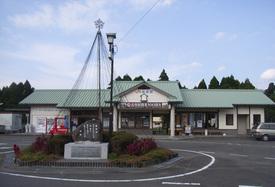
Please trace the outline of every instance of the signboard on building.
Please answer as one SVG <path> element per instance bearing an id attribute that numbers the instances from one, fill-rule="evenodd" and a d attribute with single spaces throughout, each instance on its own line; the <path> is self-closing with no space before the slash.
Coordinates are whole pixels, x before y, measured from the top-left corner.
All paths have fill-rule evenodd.
<path id="1" fill-rule="evenodd" d="M 169 106 L 167 102 L 166 103 L 160 102 L 121 102 L 120 104 L 119 102 L 118 108 L 121 109 L 169 109 Z"/>

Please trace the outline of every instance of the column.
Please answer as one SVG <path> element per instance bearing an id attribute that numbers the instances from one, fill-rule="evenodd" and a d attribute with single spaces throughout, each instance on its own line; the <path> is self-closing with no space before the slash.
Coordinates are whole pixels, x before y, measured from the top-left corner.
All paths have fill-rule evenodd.
<path id="1" fill-rule="evenodd" d="M 170 118 L 170 136 L 173 137 L 175 136 L 175 106 L 173 105 L 171 105 Z"/>
<path id="2" fill-rule="evenodd" d="M 118 128 L 116 127 L 118 127 L 117 123 L 118 119 L 117 121 L 118 114 L 118 111 L 116 106 L 114 104 L 113 111 L 113 131 L 116 132 L 117 132 Z"/>
<path id="3" fill-rule="evenodd" d="M 118 129 L 121 129 L 121 111 L 119 111 L 118 116 L 119 114 L 118 119 Z"/>
<path id="4" fill-rule="evenodd" d="M 149 124 L 150 122 L 150 129 L 154 128 L 153 127 L 153 120 L 152 111 L 150 111 Z"/>

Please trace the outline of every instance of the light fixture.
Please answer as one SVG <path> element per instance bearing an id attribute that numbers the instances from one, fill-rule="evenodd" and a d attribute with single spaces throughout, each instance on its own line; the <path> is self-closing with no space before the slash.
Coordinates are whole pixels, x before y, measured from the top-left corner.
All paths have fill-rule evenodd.
<path id="1" fill-rule="evenodd" d="M 106 34 L 107 36 L 108 44 L 111 45 L 113 45 L 114 41 L 115 38 L 116 40 L 116 33 L 108 33 Z"/>

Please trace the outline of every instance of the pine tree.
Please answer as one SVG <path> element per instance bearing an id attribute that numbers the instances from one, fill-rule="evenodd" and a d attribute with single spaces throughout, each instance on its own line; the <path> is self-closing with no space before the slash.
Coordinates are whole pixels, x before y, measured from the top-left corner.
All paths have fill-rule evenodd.
<path id="1" fill-rule="evenodd" d="M 206 83 L 205 83 L 204 79 L 202 79 L 197 88 L 200 89 L 207 89 Z"/>
<path id="2" fill-rule="evenodd" d="M 159 81 L 169 81 L 169 78 L 167 74 L 164 69 L 163 69 L 159 77 Z"/>
<path id="3" fill-rule="evenodd" d="M 219 82 L 215 76 L 214 75 L 210 82 L 208 88 L 211 89 L 219 89 L 220 85 Z"/>
<path id="4" fill-rule="evenodd" d="M 123 77 L 123 81 L 132 81 L 132 78 L 127 74 L 126 73 Z"/>
<path id="5" fill-rule="evenodd" d="M 220 84 L 220 88 L 223 89 L 239 89 L 240 85 L 240 84 L 239 80 L 235 79 L 233 75 L 232 75 L 228 77 L 223 77 Z"/>
<path id="6" fill-rule="evenodd" d="M 269 84 L 269 85 L 267 89 L 265 90 L 265 94 L 269 97 L 273 94 L 275 93 L 275 86 L 273 82 L 272 82 L 270 83 Z"/>
<path id="7" fill-rule="evenodd" d="M 132 80 L 135 81 L 145 81 L 143 77 L 143 75 L 142 77 L 141 75 L 136 77 Z"/>
<path id="8" fill-rule="evenodd" d="M 114 80 L 117 81 L 122 81 L 123 79 L 119 76 Z"/>
<path id="9" fill-rule="evenodd" d="M 255 86 L 250 82 L 248 78 L 243 82 L 241 83 L 239 88 L 242 89 L 255 89 Z"/>

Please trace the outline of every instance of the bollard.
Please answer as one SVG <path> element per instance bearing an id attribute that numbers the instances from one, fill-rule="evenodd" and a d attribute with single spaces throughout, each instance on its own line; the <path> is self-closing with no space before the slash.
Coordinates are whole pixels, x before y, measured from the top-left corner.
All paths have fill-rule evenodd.
<path id="1" fill-rule="evenodd" d="M 208 136 L 208 129 L 205 129 L 205 136 Z"/>

